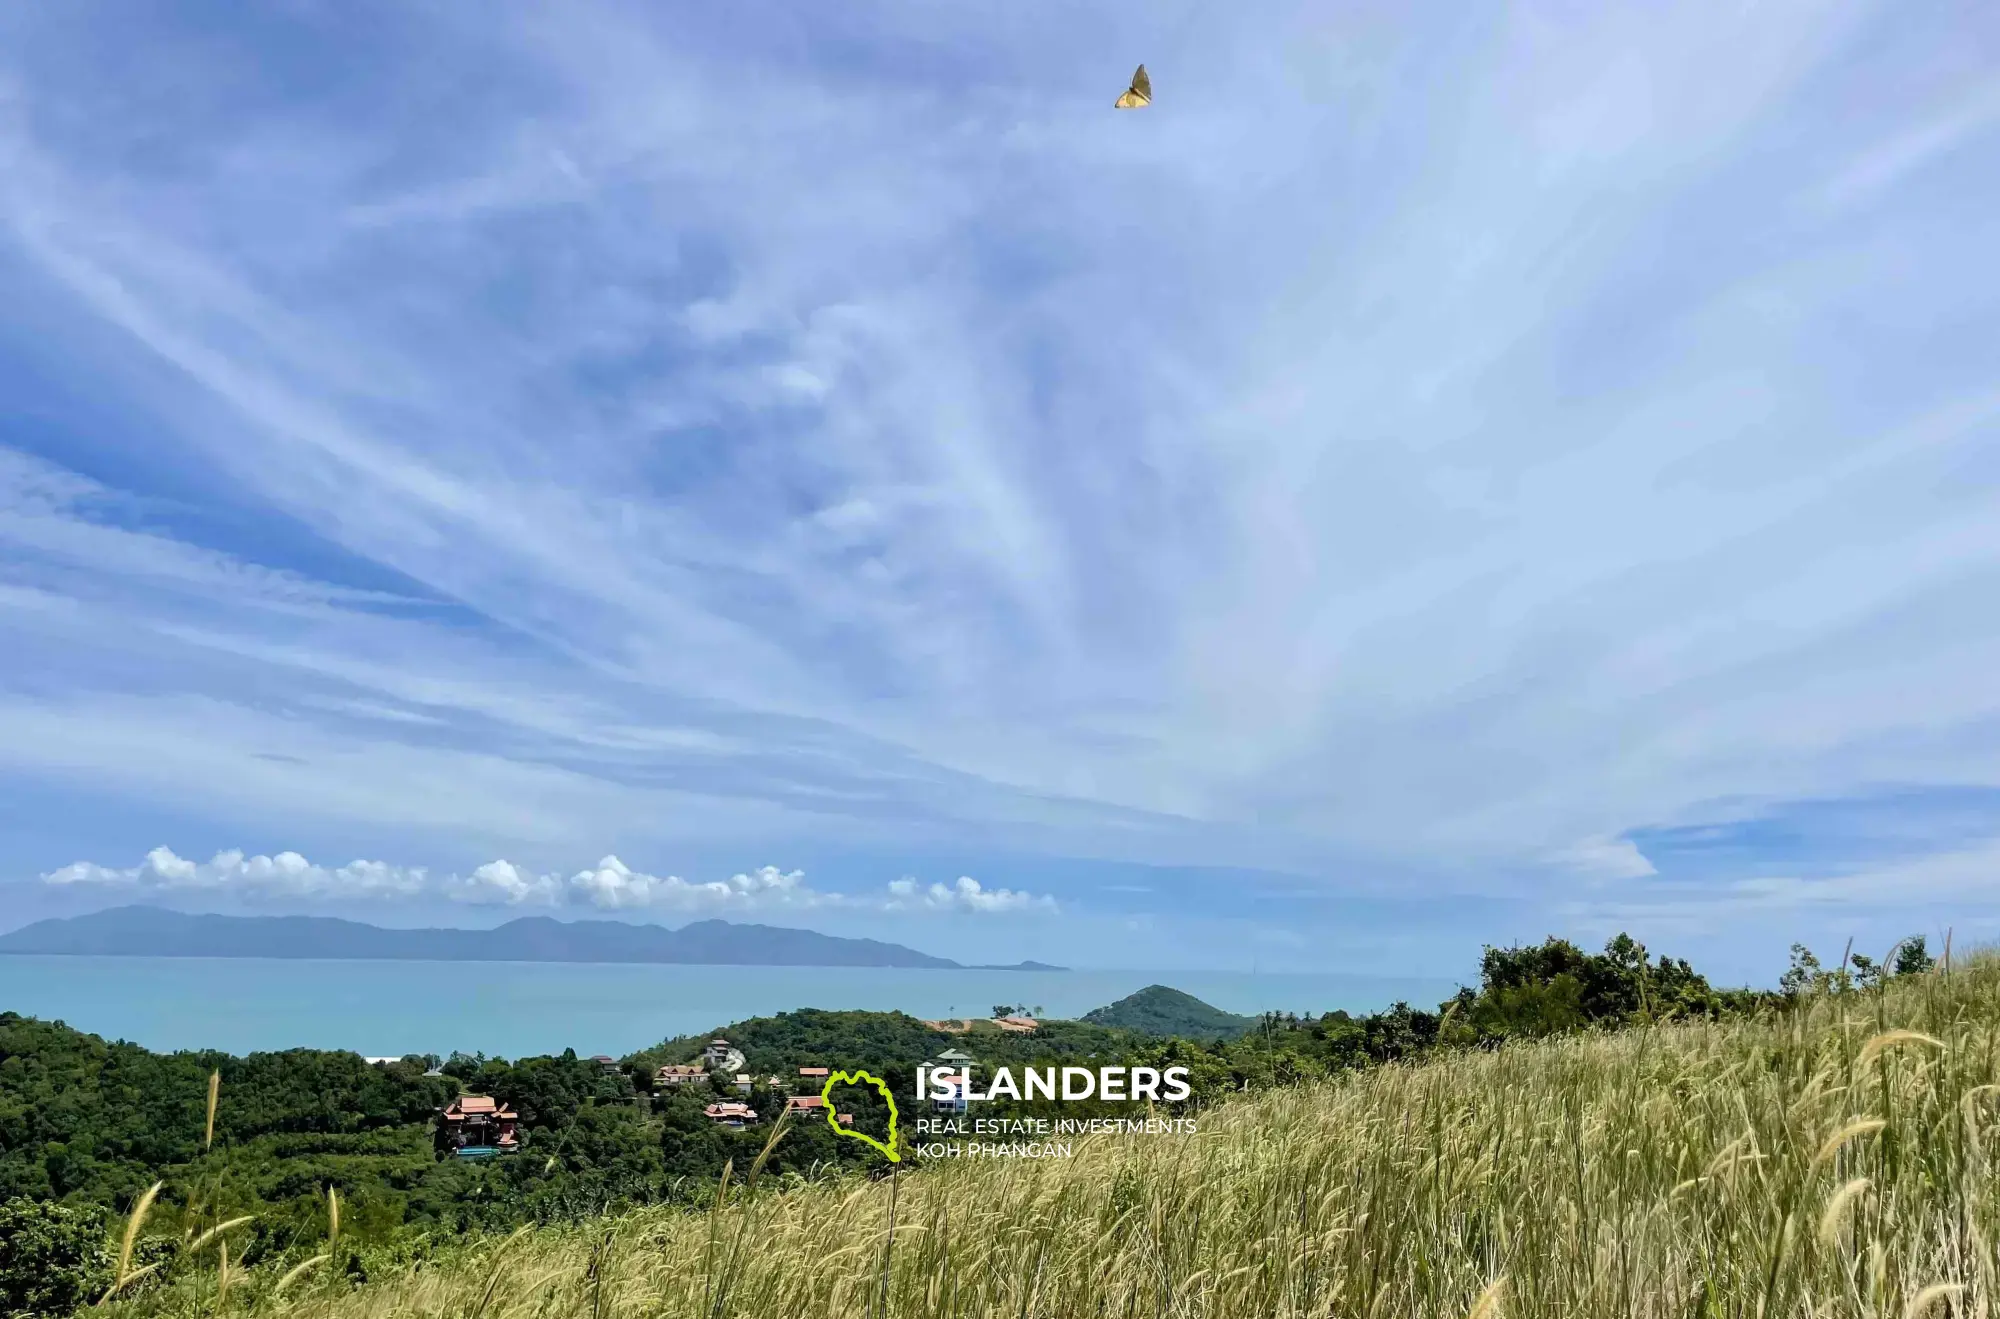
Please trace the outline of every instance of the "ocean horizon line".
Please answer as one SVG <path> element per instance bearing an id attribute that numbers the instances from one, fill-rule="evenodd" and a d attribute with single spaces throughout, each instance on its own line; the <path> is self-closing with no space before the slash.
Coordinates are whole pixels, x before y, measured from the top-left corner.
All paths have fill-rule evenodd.
<path id="1" fill-rule="evenodd" d="M 302 1047 L 348 1049 L 366 1056 L 462 1052 L 512 1057 L 562 1053 L 621 1055 L 735 1022 L 805 1009 L 906 1012 L 923 1020 L 986 1016 L 991 1007 L 1026 997 L 1050 1019 L 1073 1019 L 1153 984 L 1166 984 L 1231 1013 L 1373 1011 L 1403 1000 L 1429 1011 L 1457 990 L 1455 980 L 1366 974 L 1074 968 L 1056 973 L 969 968 L 738 966 L 659 963 L 582 963 L 18 954 L 0 959 L 0 1008 L 161 1050 L 214 1048 L 237 1054 Z"/>

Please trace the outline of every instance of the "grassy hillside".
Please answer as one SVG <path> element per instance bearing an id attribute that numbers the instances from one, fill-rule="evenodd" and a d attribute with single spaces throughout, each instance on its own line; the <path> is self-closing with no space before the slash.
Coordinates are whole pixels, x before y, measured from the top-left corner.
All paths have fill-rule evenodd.
<path id="1" fill-rule="evenodd" d="M 742 1098 L 703 1085 L 647 1097 L 656 1064 L 694 1059 L 712 1033 L 665 1041 L 609 1069 L 571 1054 L 510 1060 L 453 1054 L 434 1077 L 417 1061 L 372 1066 L 353 1053 L 298 1049 L 238 1058 L 208 1051 L 161 1054 L 0 1010 L 0 1208 L 11 1199 L 125 1211 L 156 1178 L 164 1184 L 147 1231 L 153 1249 L 217 1216 L 248 1216 L 250 1239 L 237 1244 L 237 1264 L 264 1268 L 307 1257 L 327 1230 L 326 1196 L 345 1203 L 343 1249 L 380 1253 L 417 1245 L 408 1239 L 597 1215 L 626 1206 L 697 1201 L 726 1162 L 747 1167 L 763 1129 L 721 1130 L 701 1114 L 707 1101 Z M 1251 1035 L 1207 1036 L 1209 1016 L 1187 1021 L 1199 1039 L 1165 1038 L 1083 1021 L 1048 1021 L 1032 1034 L 1008 1034 L 990 1023 L 947 1035 L 906 1014 L 802 1010 L 721 1027 L 744 1052 L 752 1076 L 796 1077 L 798 1066 L 864 1066 L 906 1095 L 918 1064 L 948 1046 L 972 1053 L 981 1068 L 1105 1064 L 1189 1068 L 1195 1110 L 1224 1098 L 1475 1044 L 1679 1016 L 1722 1017 L 1757 1010 L 1759 994 L 1716 990 L 1682 961 L 1653 955 L 1622 934 L 1594 954 L 1561 940 L 1484 952 L 1478 990 L 1465 989 L 1433 1013 L 1398 1003 L 1379 1013 L 1267 1017 Z M 499 1098 L 522 1114 L 521 1156 L 491 1163 L 437 1162 L 429 1142 L 434 1110 L 459 1091 Z M 840 1175 L 873 1156 L 858 1143 L 800 1129 L 774 1155 L 772 1171 Z M 1856 987 L 1882 978 L 1860 958 L 1832 973 L 1802 951 L 1788 981 Z M 1091 1117 L 1091 1107 L 1024 1098 L 988 1115 Z M 0 1313 L 9 1302 L 6 1277 L 34 1275 L 0 1241 Z M 766 1121 L 785 1106 L 780 1092 L 756 1085 L 748 1099 Z M 1927 955 L 1913 942 L 1892 971 L 1920 972 Z M 213 1130 L 205 1119 L 211 1076 L 220 1082 Z M 1120 1101 L 1098 1101 L 1097 1112 L 1117 1112 Z M 1174 1024 L 1152 1013 L 1152 1029 Z"/>
<path id="2" fill-rule="evenodd" d="M 1069 1161 L 949 1161 L 896 1178 L 748 1189 L 739 1165 L 709 1213 L 661 1210 L 443 1250 L 417 1269 L 378 1275 L 363 1288 L 308 1272 L 279 1300 L 270 1276 L 238 1281 L 229 1302 L 300 1319 L 361 1319 L 407 1312 L 512 1319 L 837 1315 L 1462 1316 L 1983 1315 L 2000 1297 L 1993 1243 L 2000 1240 L 2000 1188 L 1990 1151 L 2000 1147 L 2000 966 L 1985 962 L 1873 988 L 1802 996 L 1790 1011 L 1455 1051 L 1268 1092 L 1204 1114 L 1198 1136 L 1085 1141 Z M 215 1280 L 205 1273 L 111 1309 L 213 1313 Z"/>
<path id="3" fill-rule="evenodd" d="M 1257 1019 L 1223 1011 L 1187 993 L 1164 985 L 1151 985 L 1109 1005 L 1085 1013 L 1083 1022 L 1160 1037 L 1205 1038 L 1232 1038 L 1254 1027 Z"/>

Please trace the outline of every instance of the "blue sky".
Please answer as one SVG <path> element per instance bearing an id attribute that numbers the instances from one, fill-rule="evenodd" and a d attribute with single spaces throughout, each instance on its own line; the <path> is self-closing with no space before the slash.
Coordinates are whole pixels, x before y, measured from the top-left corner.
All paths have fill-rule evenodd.
<path id="1" fill-rule="evenodd" d="M 708 914 L 884 936 L 978 960 L 1466 973 L 1481 942 L 1629 930 L 1731 977 L 1769 979 L 1793 937 L 1872 948 L 1915 930 L 1990 938 L 2000 915 L 2000 148 L 2000 16 L 1987 4 L 1808 3 L 1674 11 L 1650 4 L 1045 5 L 331 5 L 8 6 L 0 29 L 0 926 L 142 897 L 199 909 L 339 911 L 393 924 L 601 913 L 673 923 Z M 1139 59 L 1157 87 L 1147 111 L 1109 109 Z"/>

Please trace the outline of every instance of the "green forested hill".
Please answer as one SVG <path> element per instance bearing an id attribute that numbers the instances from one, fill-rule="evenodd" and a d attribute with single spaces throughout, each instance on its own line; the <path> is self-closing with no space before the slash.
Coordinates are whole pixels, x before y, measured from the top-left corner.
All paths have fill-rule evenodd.
<path id="1" fill-rule="evenodd" d="M 266 1136 L 350 1136 L 422 1122 L 457 1086 L 450 1078 L 424 1077 L 421 1062 L 373 1068 L 351 1053 L 298 1050 L 237 1057 L 208 1051 L 159 1054 L 129 1043 L 114 1043 L 55 1024 L 0 1012 L 0 1194 L 60 1198 L 76 1193 L 116 1196 L 150 1182 L 149 1169 L 191 1161 L 202 1153 L 208 1080 L 212 1070 L 222 1072 L 216 1137 L 219 1144 L 237 1145 Z"/>
<path id="2" fill-rule="evenodd" d="M 1786 990 L 1746 1016 L 1628 1032 L 1600 1030 L 1451 1050 L 1341 1083 L 1307 1082 L 1234 1099 L 1201 1116 L 1199 1137 L 1093 1141 L 1058 1159 L 937 1159 L 887 1181 L 749 1190 L 745 1164 L 708 1184 L 708 1213 L 647 1212 L 509 1241 L 438 1250 L 417 1269 L 388 1263 L 359 1290 L 338 1279 L 279 1293 L 279 1263 L 239 1280 L 234 1306 L 264 1319 L 369 1319 L 413 1315 L 602 1319 L 701 1314 L 764 1319 L 827 1315 L 1247 1316 L 1392 1315 L 1402 1319 L 1568 1319 L 1611 1315 L 1966 1316 L 1990 1313 L 1997 1294 L 1980 1225 L 2000 1221 L 2000 1183 L 1992 1175 L 2000 963 L 1978 954 L 1913 982 L 1796 962 Z M 222 1313 L 213 1255 L 158 1291 L 104 1311 L 106 1319 L 189 1319 Z M 1573 965 L 1548 982 L 1546 1025 L 1616 989 L 1616 958 L 1589 965 L 1557 947 L 1527 961 Z M 1655 963 L 1629 987 L 1650 1003 L 1665 976 Z M 1244 1044 L 1289 1033 L 1275 1021 Z M 1529 983 L 1508 978 L 1489 1005 Z"/>
<path id="3" fill-rule="evenodd" d="M 718 1033 L 744 1052 L 747 1066 L 754 1075 L 789 1075 L 799 1066 L 840 1065 L 909 1069 L 954 1047 L 990 1064 L 1119 1054 L 1143 1042 L 1134 1033 L 1089 1022 L 1046 1021 L 1031 1035 L 1006 1033 L 983 1022 L 966 1032 L 940 1032 L 904 1012 L 802 1010 L 741 1021 L 710 1032 L 667 1040 L 634 1056 L 634 1061 L 650 1066 L 690 1061 Z"/>
<path id="4" fill-rule="evenodd" d="M 157 1178 L 168 1181 L 156 1213 L 166 1226 L 194 1195 L 258 1216 L 258 1248 L 318 1220 L 328 1186 L 339 1188 L 347 1203 L 348 1232 L 366 1238 L 414 1221 L 458 1225 L 546 1216 L 577 1195 L 598 1203 L 630 1189 L 604 1169 L 630 1170 L 630 1160 L 606 1146 L 622 1144 L 657 1162 L 658 1136 L 647 1128 L 626 1076 L 574 1057 L 505 1061 L 455 1058 L 450 1076 L 427 1076 L 421 1060 L 371 1066 L 354 1053 L 301 1049 L 236 1057 L 216 1052 L 159 1053 L 11 1013 L 0 1013 L 0 1202 L 13 1197 L 122 1206 Z M 522 1114 L 529 1147 L 559 1156 L 556 1165 L 534 1186 L 518 1185 L 520 1159 L 503 1168 L 437 1162 L 430 1135 L 433 1113 L 463 1085 L 504 1098 Z M 207 1089 L 211 1072 L 220 1076 L 213 1146 L 205 1141 Z M 599 1103 L 617 1106 L 621 1117 L 581 1116 Z"/>
<path id="5" fill-rule="evenodd" d="M 1256 1026 L 1256 1018 L 1233 1014 L 1214 1007 L 1182 991 L 1156 983 L 1114 1003 L 1085 1014 L 1084 1022 L 1160 1037 L 1209 1038 L 1233 1038 Z"/>
<path id="6" fill-rule="evenodd" d="M 712 1033 L 728 1036 L 755 1077 L 795 1078 L 798 1066 L 866 1067 L 908 1096 L 915 1066 L 949 1047 L 971 1053 L 985 1068 L 1079 1062 L 1187 1066 L 1196 1109 L 1226 1096 L 1457 1047 L 1669 1018 L 1724 1016 L 1786 997 L 1715 991 L 1684 962 L 1655 957 L 1622 935 L 1596 955 L 1559 940 L 1485 953 L 1478 990 L 1467 989 L 1434 1012 L 1399 1004 L 1370 1015 L 1271 1016 L 1245 1035 L 1244 1020 L 1158 986 L 1074 1022 L 1052 1021 L 1030 1036 L 989 1027 L 945 1034 L 906 1014 L 804 1010 L 727 1024 L 715 1032 L 667 1041 L 610 1067 L 571 1055 L 511 1060 L 455 1055 L 433 1076 L 422 1061 L 370 1064 L 351 1052 L 297 1049 L 238 1057 L 212 1052 L 161 1053 L 0 1011 L 0 1203 L 64 1202 L 123 1211 L 156 1179 L 165 1185 L 145 1231 L 163 1247 L 230 1214 L 255 1215 L 239 1244 L 238 1263 L 306 1258 L 326 1243 L 328 1190 L 340 1194 L 343 1250 L 407 1242 L 432 1229 L 452 1231 L 590 1216 L 626 1203 L 710 1201 L 722 1166 L 750 1167 L 786 1097 L 759 1084 L 749 1098 L 762 1122 L 732 1131 L 705 1118 L 704 1104 L 739 1097 L 729 1085 L 693 1084 L 660 1096 L 645 1093 L 658 1063 L 692 1061 Z M 430 1128 L 436 1109 L 460 1091 L 496 1096 L 521 1114 L 521 1153 L 481 1164 L 435 1157 Z M 853 1169 L 879 1157 L 819 1122 L 799 1122 L 765 1168 L 774 1178 Z M 1881 982 L 1886 970 L 1855 957 L 1839 971 L 1824 970 L 1801 948 L 1784 980 L 1787 993 Z M 204 1130 L 209 1076 L 220 1074 L 213 1146 Z M 1921 971 L 1928 960 L 1915 940 L 1887 972 Z M 868 1095 L 839 1100 L 868 1120 Z M 1004 1101 L 982 1111 L 1001 1117 L 1017 1110 Z"/>
<path id="7" fill-rule="evenodd" d="M 675 1178 L 706 1181 L 730 1158 L 747 1166 L 765 1130 L 719 1130 L 700 1114 L 706 1103 L 740 1096 L 701 1085 L 658 1097 L 646 1093 L 654 1066 L 694 1059 L 710 1035 L 666 1041 L 611 1068 L 570 1055 L 512 1060 L 455 1055 L 433 1076 L 422 1059 L 372 1065 L 350 1052 L 299 1049 L 237 1057 L 217 1052 L 160 1053 L 12 1013 L 0 1013 L 0 1203 L 14 1197 L 122 1207 L 159 1177 L 168 1182 L 152 1221 L 166 1228 L 197 1194 L 258 1218 L 258 1254 L 319 1230 L 328 1187 L 340 1190 L 349 1238 L 366 1240 L 411 1224 L 459 1228 L 596 1212 L 611 1203 L 648 1201 L 674 1194 Z M 903 1094 L 911 1090 L 915 1065 L 956 1044 L 988 1063 L 1124 1055 L 1146 1042 L 1125 1032 L 1058 1022 L 1037 1037 L 939 1033 L 903 1013 L 803 1011 L 723 1026 L 757 1076 L 795 1077 L 800 1065 L 871 1066 Z M 522 1153 L 490 1164 L 437 1161 L 430 1138 L 434 1112 L 460 1091 L 498 1096 L 522 1115 Z M 803 1123 L 771 1166 L 774 1173 L 844 1166 L 866 1156 L 863 1147 Z M 221 1077 L 213 1147 L 205 1145 L 206 1091 L 212 1071 Z M 761 1087 L 751 1098 L 766 1119 L 783 1107 L 784 1095 Z"/>

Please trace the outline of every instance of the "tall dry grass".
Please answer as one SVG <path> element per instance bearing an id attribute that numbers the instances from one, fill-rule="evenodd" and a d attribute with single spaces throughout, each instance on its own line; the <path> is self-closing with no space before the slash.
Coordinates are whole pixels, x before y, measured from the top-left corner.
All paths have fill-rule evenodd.
<path id="1" fill-rule="evenodd" d="M 303 1319 L 382 1319 L 419 1314 L 474 1319 L 619 1319 L 838 1316 L 1331 1316 L 1463 1319 L 1467 1316 L 1987 1316 L 2000 1301 L 1994 1244 L 2000 1237 L 2000 1185 L 1992 1162 L 2000 1116 L 2000 964 L 1962 959 L 1953 972 L 1760 1020 L 1645 1029 L 1452 1056 L 1229 1104 L 1202 1119 L 1200 1135 L 1091 1139 L 1070 1160 L 938 1162 L 891 1180 L 748 1192 L 731 1176 L 707 1214 L 657 1211 L 489 1242 L 356 1290 L 292 1272 L 280 1297 L 268 1283 L 238 1279 L 235 1303 Z"/>

